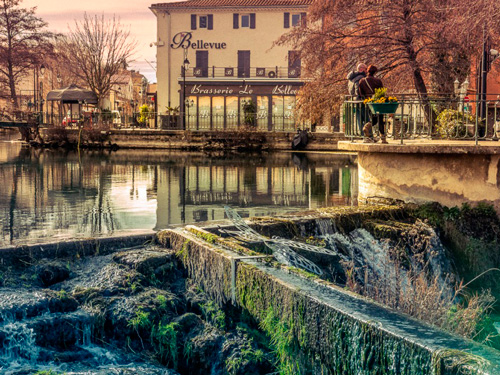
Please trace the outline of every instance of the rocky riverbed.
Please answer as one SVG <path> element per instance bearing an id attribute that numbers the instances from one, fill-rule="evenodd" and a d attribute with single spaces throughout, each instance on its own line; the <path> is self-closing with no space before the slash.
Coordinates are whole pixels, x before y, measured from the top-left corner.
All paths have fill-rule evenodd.
<path id="1" fill-rule="evenodd" d="M 173 252 L 153 245 L 138 248 L 124 249 L 108 255 L 83 258 L 69 258 L 53 260 L 43 260 L 35 264 L 4 270 L 0 292 L 0 368 L 2 374 L 135 374 L 144 375 L 169 374 L 260 374 L 273 372 L 273 357 L 268 348 L 266 338 L 255 330 L 255 324 L 250 320 L 233 319 L 230 310 L 223 311 L 186 277 Z"/>

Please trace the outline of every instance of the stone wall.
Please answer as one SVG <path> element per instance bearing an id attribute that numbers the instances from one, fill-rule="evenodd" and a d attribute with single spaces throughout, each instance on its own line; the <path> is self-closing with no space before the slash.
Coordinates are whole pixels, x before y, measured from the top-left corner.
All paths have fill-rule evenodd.
<path id="1" fill-rule="evenodd" d="M 123 129 L 109 131 L 109 142 L 123 148 L 166 149 L 225 149 L 244 148 L 274 150 L 290 150 L 292 140 L 296 133 L 278 132 L 240 131 L 188 131 L 166 130 Z M 340 133 L 312 133 L 307 149 L 311 151 L 330 151 L 337 150 L 337 142 L 346 138 Z M 78 142 L 78 129 L 65 129 L 71 142 Z M 41 135 L 45 142 L 50 143 L 52 140 L 47 129 L 41 129 Z"/>

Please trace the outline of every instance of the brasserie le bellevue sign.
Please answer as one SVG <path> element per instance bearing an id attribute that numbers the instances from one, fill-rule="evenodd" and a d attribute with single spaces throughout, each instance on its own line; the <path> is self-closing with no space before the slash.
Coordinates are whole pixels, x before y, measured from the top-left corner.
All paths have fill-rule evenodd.
<path id="1" fill-rule="evenodd" d="M 246 95 L 297 95 L 301 85 L 287 85 L 283 84 L 267 85 L 258 85 L 253 86 L 248 84 L 238 86 L 238 85 L 219 86 L 213 85 L 193 84 L 195 85 L 185 85 L 190 95 L 233 95 L 237 96 Z"/>

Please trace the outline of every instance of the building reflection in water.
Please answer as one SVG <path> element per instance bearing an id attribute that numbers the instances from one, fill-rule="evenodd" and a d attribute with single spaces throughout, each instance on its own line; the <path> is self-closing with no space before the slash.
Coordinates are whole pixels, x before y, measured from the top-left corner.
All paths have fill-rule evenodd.
<path id="1" fill-rule="evenodd" d="M 19 143 L 1 143 L 0 151 L 0 209 L 1 245 L 20 243 L 46 242 L 61 239 L 108 235 L 125 231 L 162 229 L 172 225 L 224 219 L 223 204 L 240 207 L 239 212 L 244 216 L 270 215 L 281 212 L 334 205 L 356 204 L 357 188 L 357 172 L 353 157 L 348 155 L 302 154 L 289 154 L 210 156 L 204 154 L 157 151 L 86 152 L 81 154 L 23 148 Z"/>

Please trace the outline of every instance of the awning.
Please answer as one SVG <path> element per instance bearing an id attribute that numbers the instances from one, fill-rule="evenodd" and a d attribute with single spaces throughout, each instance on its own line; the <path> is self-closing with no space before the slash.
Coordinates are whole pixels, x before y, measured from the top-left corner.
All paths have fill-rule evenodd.
<path id="1" fill-rule="evenodd" d="M 81 88 L 73 84 L 65 88 L 50 91 L 47 95 L 47 101 L 58 101 L 64 103 L 74 103 L 85 102 L 88 104 L 97 104 L 98 102 L 97 95 L 93 91 Z"/>

